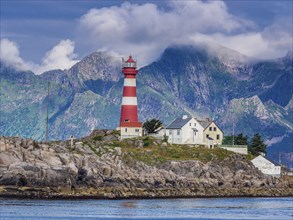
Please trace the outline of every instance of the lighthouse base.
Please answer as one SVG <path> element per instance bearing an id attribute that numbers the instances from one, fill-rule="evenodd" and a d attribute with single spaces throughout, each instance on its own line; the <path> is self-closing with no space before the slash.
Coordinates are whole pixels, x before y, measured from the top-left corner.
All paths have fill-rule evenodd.
<path id="1" fill-rule="evenodd" d="M 142 122 L 125 122 L 120 124 L 120 127 L 121 141 L 122 139 L 131 138 L 143 136 Z"/>

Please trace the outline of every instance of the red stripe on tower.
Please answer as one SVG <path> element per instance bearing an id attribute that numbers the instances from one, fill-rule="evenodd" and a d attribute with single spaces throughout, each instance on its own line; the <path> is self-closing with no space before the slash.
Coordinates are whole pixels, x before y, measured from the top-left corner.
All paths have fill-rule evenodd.
<path id="1" fill-rule="evenodd" d="M 138 110 L 137 106 L 136 87 L 136 75 L 138 72 L 138 70 L 136 70 L 136 61 L 132 60 L 132 56 L 129 56 L 128 60 L 124 62 L 123 63 L 122 72 L 125 76 L 124 80 L 124 84 L 122 102 L 120 121 L 120 127 L 141 127 L 142 122 L 138 122 Z"/>

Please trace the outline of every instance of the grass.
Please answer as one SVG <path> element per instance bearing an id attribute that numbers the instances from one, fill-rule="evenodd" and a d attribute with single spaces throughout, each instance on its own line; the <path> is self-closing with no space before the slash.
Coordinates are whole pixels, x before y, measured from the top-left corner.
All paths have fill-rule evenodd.
<path id="1" fill-rule="evenodd" d="M 93 144 L 88 143 L 90 142 L 84 141 L 83 144 L 89 147 L 97 156 L 101 156 L 101 153 L 97 151 L 95 147 L 93 146 L 91 145 Z"/>
<path id="2" fill-rule="evenodd" d="M 121 144 L 120 146 L 125 154 L 124 160 L 128 161 L 132 159 L 143 162 L 150 165 L 157 165 L 168 161 L 175 160 L 198 160 L 205 163 L 211 161 L 213 157 L 219 160 L 222 160 L 230 156 L 233 152 L 218 148 L 214 149 L 208 149 L 204 147 L 193 147 L 181 145 L 169 145 L 166 147 L 152 145 L 150 141 L 150 145 L 142 148 L 139 148 L 127 145 Z"/>
<path id="3" fill-rule="evenodd" d="M 246 159 L 251 160 L 255 158 L 256 157 L 258 157 L 249 153 L 250 154 L 246 155 Z"/>
<path id="4" fill-rule="evenodd" d="M 161 146 L 155 143 L 156 139 L 152 137 L 142 137 L 122 140 L 120 141 L 112 141 L 104 144 L 107 145 L 101 145 L 101 142 L 97 142 L 100 136 L 97 136 L 88 141 L 84 141 L 84 145 L 88 146 L 97 156 L 101 156 L 103 154 L 108 152 L 116 147 L 120 147 L 123 152 L 123 160 L 127 163 L 132 163 L 136 161 L 140 161 L 149 165 L 155 166 L 168 161 L 176 161 L 193 160 L 197 160 L 206 163 L 212 160 L 213 158 L 221 161 L 226 158 L 235 153 L 221 148 L 209 149 L 203 146 L 195 146 L 180 145 L 168 144 L 168 146 Z M 141 141 L 143 145 L 138 146 L 137 142 Z M 249 159 L 250 155 L 247 155 L 248 160 Z M 98 151 L 97 148 L 102 148 Z"/>

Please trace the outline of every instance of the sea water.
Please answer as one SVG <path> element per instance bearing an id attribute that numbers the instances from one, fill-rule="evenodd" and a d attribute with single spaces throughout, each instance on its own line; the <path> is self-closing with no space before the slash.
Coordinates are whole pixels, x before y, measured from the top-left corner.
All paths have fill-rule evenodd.
<path id="1" fill-rule="evenodd" d="M 26 220 L 30 219 L 34 220 L 51 219 L 63 220 L 64 219 L 103 219 L 108 220 L 113 219 L 117 220 L 138 219 L 152 219 L 156 220 L 165 219 L 257 219 L 266 219 L 279 220 L 286 219 L 293 220 L 293 198 L 205 198 L 183 199 L 171 199 L 127 200 L 28 200 L 6 199 L 1 198 L 0 215 L 0 220 L 18 220 L 22 219 Z"/>

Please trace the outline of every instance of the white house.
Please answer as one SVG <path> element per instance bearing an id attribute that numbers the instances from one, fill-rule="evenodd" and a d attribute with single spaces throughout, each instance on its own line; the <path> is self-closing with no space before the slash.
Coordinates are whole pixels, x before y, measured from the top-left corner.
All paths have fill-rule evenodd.
<path id="1" fill-rule="evenodd" d="M 252 160 L 251 161 L 255 167 L 259 169 L 261 172 L 265 174 L 279 177 L 281 174 L 281 166 L 269 160 L 261 155 L 258 156 Z"/>
<path id="2" fill-rule="evenodd" d="M 174 120 L 171 124 L 166 127 L 166 134 L 168 137 L 168 141 L 169 143 L 180 144 L 203 144 L 203 128 L 198 122 L 195 118 L 189 117 L 186 115 L 182 116 L 184 117 L 179 117 Z"/>

